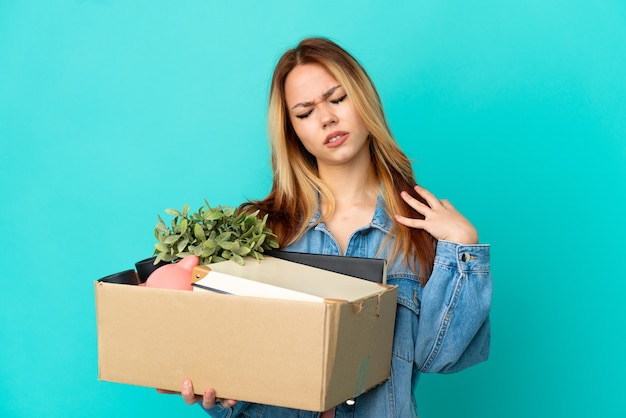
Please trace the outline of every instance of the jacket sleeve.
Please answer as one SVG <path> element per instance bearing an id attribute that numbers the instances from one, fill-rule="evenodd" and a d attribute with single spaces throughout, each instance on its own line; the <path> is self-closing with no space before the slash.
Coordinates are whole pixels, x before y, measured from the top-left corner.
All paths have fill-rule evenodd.
<path id="1" fill-rule="evenodd" d="M 445 241 L 439 241 L 433 271 L 427 284 L 422 290 L 419 321 L 419 328 L 415 347 L 415 361 L 421 372 L 440 373 L 453 373 L 464 369 L 487 359 L 489 354 L 490 338 L 490 328 L 489 315 L 492 293 L 492 281 L 490 272 L 489 245 L 463 245 Z"/>

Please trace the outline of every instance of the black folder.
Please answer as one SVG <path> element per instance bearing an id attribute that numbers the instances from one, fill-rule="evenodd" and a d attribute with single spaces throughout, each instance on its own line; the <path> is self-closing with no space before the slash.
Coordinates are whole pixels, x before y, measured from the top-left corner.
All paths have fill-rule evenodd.
<path id="1" fill-rule="evenodd" d="M 283 251 L 279 250 L 271 250 L 264 253 L 266 255 L 330 271 L 382 284 L 386 284 L 386 260 L 378 258 L 366 258 L 346 256 L 315 254 Z"/>

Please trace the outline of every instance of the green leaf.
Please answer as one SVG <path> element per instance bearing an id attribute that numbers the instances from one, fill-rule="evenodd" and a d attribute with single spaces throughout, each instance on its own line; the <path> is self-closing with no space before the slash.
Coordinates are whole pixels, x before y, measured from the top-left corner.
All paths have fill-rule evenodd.
<path id="1" fill-rule="evenodd" d="M 210 238 L 208 239 L 202 243 L 203 246 L 207 248 L 215 248 L 217 247 L 217 243 L 215 239 L 212 239 Z"/>
<path id="2" fill-rule="evenodd" d="M 260 235 L 258 239 L 258 241 L 254 248 L 256 249 L 261 248 L 265 240 L 266 236 L 267 235 Z"/>
<path id="3" fill-rule="evenodd" d="M 232 232 L 228 231 L 226 231 L 221 233 L 217 236 L 216 240 L 218 244 L 225 242 L 228 242 L 232 234 Z"/>
<path id="4" fill-rule="evenodd" d="M 173 255 L 169 254 L 163 254 L 163 261 L 167 262 L 171 262 L 175 260 L 177 257 Z"/>
<path id="5" fill-rule="evenodd" d="M 188 220 L 186 219 L 182 219 L 180 223 L 177 227 L 176 232 L 184 233 L 187 230 L 188 226 Z"/>
<path id="6" fill-rule="evenodd" d="M 225 250 L 230 250 L 233 248 L 234 244 L 234 242 L 228 241 L 220 241 L 219 240 L 218 245 Z"/>
<path id="7" fill-rule="evenodd" d="M 255 251 L 254 252 L 254 257 L 255 257 L 257 261 L 263 260 L 264 258 L 263 254 L 259 252 Z"/>
<path id="8" fill-rule="evenodd" d="M 163 242 L 166 244 L 173 244 L 182 236 L 179 234 L 174 234 L 176 235 L 171 235 L 166 237 Z"/>
<path id="9" fill-rule="evenodd" d="M 177 244 L 177 250 L 178 252 L 182 252 L 187 246 L 189 244 L 189 240 L 187 237 L 183 237 Z"/>
<path id="10" fill-rule="evenodd" d="M 236 254 L 240 256 L 244 256 L 248 255 L 251 251 L 251 248 L 246 246 L 241 246 L 237 251 L 233 250 Z"/>
<path id="11" fill-rule="evenodd" d="M 248 227 L 244 228 L 245 232 L 241 235 L 241 238 L 246 238 L 250 236 L 251 235 L 253 235 L 254 231 L 254 226 L 250 227 Z"/>
<path id="12" fill-rule="evenodd" d="M 168 227 L 167 226 L 159 214 L 158 216 L 159 222 L 157 223 L 155 227 L 157 231 L 164 232 L 164 233 L 169 231 Z"/>
<path id="13" fill-rule="evenodd" d="M 232 257 L 233 261 L 239 265 L 244 265 L 244 260 L 241 256 L 237 254 L 233 254 Z"/>
<path id="14" fill-rule="evenodd" d="M 225 217 L 224 213 L 220 212 L 209 211 L 211 212 L 207 212 L 204 216 L 204 219 L 209 220 L 219 220 Z"/>
<path id="15" fill-rule="evenodd" d="M 241 224 L 245 222 L 247 217 L 247 215 L 245 212 L 241 212 L 235 219 L 235 223 L 237 224 Z"/>
<path id="16" fill-rule="evenodd" d="M 164 210 L 166 211 L 165 212 L 170 215 L 179 217 L 184 216 L 178 210 L 169 208 Z"/>
<path id="17" fill-rule="evenodd" d="M 197 239 L 201 241 L 205 241 L 206 240 L 206 236 L 203 229 L 202 225 L 196 223 L 194 226 L 194 234 Z"/>

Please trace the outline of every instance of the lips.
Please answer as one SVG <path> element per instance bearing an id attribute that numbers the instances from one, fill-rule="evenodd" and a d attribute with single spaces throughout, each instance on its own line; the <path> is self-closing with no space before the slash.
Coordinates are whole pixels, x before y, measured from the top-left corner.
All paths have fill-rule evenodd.
<path id="1" fill-rule="evenodd" d="M 331 133 L 325 138 L 324 145 L 325 145 L 329 147 L 336 147 L 342 144 L 348 137 L 348 132 L 342 131 L 336 131 Z"/>

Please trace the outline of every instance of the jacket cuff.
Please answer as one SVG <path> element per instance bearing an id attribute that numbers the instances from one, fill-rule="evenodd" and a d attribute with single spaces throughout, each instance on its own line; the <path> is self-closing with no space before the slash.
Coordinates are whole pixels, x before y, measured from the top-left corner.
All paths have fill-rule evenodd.
<path id="1" fill-rule="evenodd" d="M 437 248 L 435 260 L 435 264 L 441 266 L 451 268 L 455 268 L 461 271 L 467 272 L 490 271 L 490 244 L 481 244 L 465 245 L 442 240 L 437 243 Z"/>

